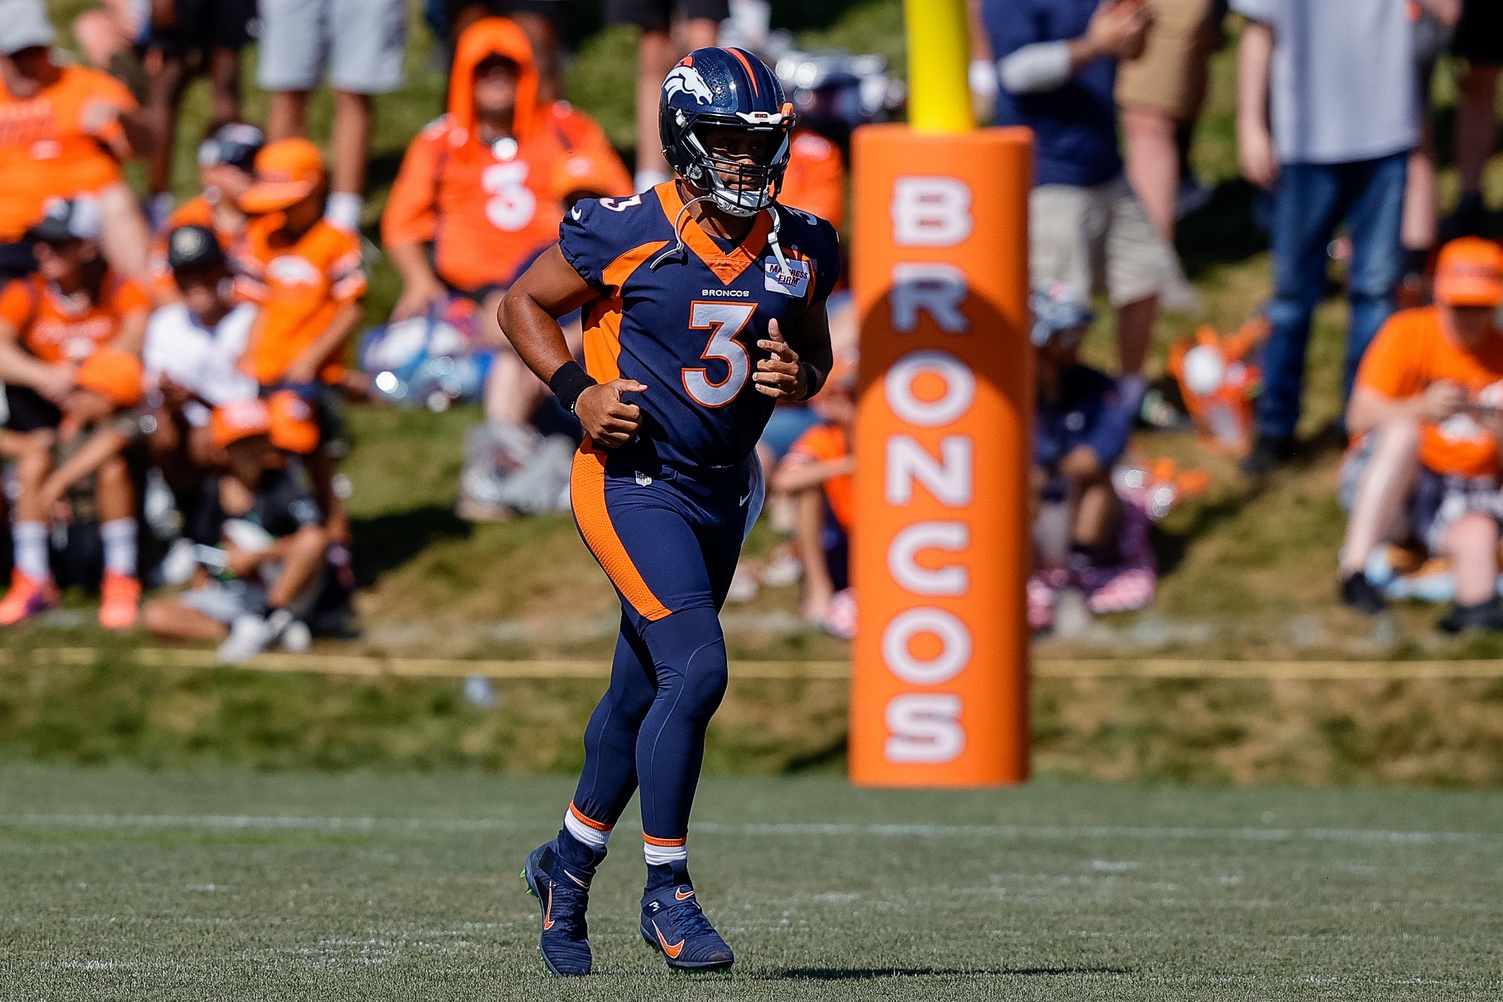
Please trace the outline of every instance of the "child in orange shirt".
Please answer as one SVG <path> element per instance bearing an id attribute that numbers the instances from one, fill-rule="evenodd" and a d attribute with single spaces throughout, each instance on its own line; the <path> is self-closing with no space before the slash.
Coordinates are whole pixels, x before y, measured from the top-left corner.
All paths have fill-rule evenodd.
<path id="1" fill-rule="evenodd" d="M 140 284 L 107 268 L 98 244 L 100 218 L 98 206 L 90 196 L 50 202 L 45 219 L 28 233 L 35 242 L 39 273 L 11 283 L 0 296 L 0 379 L 5 383 L 9 414 L 2 444 L 5 456 L 16 459 L 21 491 L 14 508 L 12 528 L 15 562 L 11 588 L 0 606 L 0 625 L 9 625 L 56 605 L 57 597 L 50 568 L 42 487 L 53 467 L 52 453 L 70 396 L 83 369 L 78 367 L 106 345 L 139 359 L 150 305 L 149 293 Z M 135 545 L 134 497 L 128 479 L 121 479 L 101 501 L 101 534 L 106 550 L 106 564 L 116 572 L 105 577 L 106 606 L 115 609 L 114 595 L 140 594 L 134 583 Z"/>
<path id="2" fill-rule="evenodd" d="M 335 462 L 346 450 L 340 395 L 347 341 L 364 315 L 361 301 L 367 286 L 358 237 L 324 221 L 328 186 L 321 153 L 309 140 L 296 138 L 268 144 L 256 158 L 256 183 L 241 196 L 241 207 L 253 217 L 246 231 L 244 273 L 236 282 L 244 297 L 262 306 L 242 364 L 257 380 L 265 397 L 290 390 L 313 411 L 321 438 L 305 458 L 309 474 L 335 542 L 349 542 L 348 515 L 332 487 Z"/>
<path id="3" fill-rule="evenodd" d="M 772 482 L 775 490 L 793 497 L 797 507 L 795 542 L 804 570 L 803 617 L 841 635 L 849 635 L 848 624 L 842 627 L 831 599 L 849 587 L 849 537 L 853 524 L 855 503 L 852 428 L 855 420 L 855 360 L 838 357 L 824 388 L 811 404 L 822 421 L 802 434 L 794 443 L 779 466 Z"/>

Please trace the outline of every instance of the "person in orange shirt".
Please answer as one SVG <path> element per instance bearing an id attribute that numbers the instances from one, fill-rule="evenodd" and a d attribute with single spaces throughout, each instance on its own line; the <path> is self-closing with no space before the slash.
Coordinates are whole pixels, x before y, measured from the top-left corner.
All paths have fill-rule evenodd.
<path id="1" fill-rule="evenodd" d="M 826 623 L 833 596 L 849 587 L 849 540 L 855 512 L 854 474 L 855 470 L 852 433 L 856 410 L 854 394 L 857 370 L 853 357 L 838 358 L 821 394 L 811 404 L 822 420 L 799 436 L 779 465 L 772 483 L 774 490 L 793 498 L 796 504 L 795 545 L 804 568 L 803 616 L 809 622 Z"/>
<path id="2" fill-rule="evenodd" d="M 529 423 L 547 392 L 510 348 L 495 319 L 502 294 L 525 265 L 557 238 L 566 196 L 630 195 L 631 179 L 596 121 L 564 102 L 539 104 L 539 76 L 526 34 L 510 19 L 491 17 L 475 21 L 460 35 L 453 64 L 447 113 L 426 127 L 408 147 L 382 219 L 382 241 L 404 284 L 391 318 L 394 323 L 437 310 L 447 297 L 458 296 L 475 301 L 487 341 L 498 352 L 485 386 L 486 437 L 492 448 L 475 450 L 477 456 L 496 454 L 495 470 L 469 470 L 462 482 L 494 481 L 497 469 L 523 469 L 539 441 Z M 459 505 L 470 519 L 500 518 L 507 514 L 479 498 L 487 492 L 466 489 Z"/>
<path id="3" fill-rule="evenodd" d="M 168 262 L 167 236 L 184 225 L 205 226 L 214 233 L 233 271 L 241 254 L 249 218 L 238 202 L 255 181 L 255 159 L 265 144 L 264 134 L 258 127 L 244 123 L 231 123 L 218 129 L 199 145 L 198 158 L 201 193 L 183 204 L 170 214 L 152 249 L 151 266 L 155 293 L 161 302 L 176 302 L 181 297 Z"/>
<path id="4" fill-rule="evenodd" d="M 1348 432 L 1361 439 L 1344 462 L 1341 477 L 1343 505 L 1350 514 L 1338 568 L 1343 602 L 1371 614 L 1383 609 L 1383 598 L 1364 573 L 1370 554 L 1383 540 L 1413 532 L 1433 554 L 1450 557 L 1456 577 L 1456 603 L 1438 625 L 1449 633 L 1476 627 L 1503 632 L 1503 607 L 1497 598 L 1499 523 L 1503 518 L 1503 497 L 1499 491 L 1499 436 L 1503 434 L 1503 334 L 1497 327 L 1496 312 L 1503 301 L 1503 246 L 1476 237 L 1449 242 L 1438 254 L 1434 305 L 1397 313 L 1382 327 L 1362 359 L 1346 418 Z M 1404 526 L 1405 503 L 1412 498 L 1411 525 Z"/>
<path id="5" fill-rule="evenodd" d="M 102 248 L 114 269 L 142 280 L 148 275 L 147 255 L 150 239 L 146 220 L 122 175 L 121 163 L 152 148 L 157 133 L 126 88 L 112 77 L 92 69 L 54 64 L 50 50 L 56 34 L 39 0 L 0 0 L 0 278 L 25 274 L 32 268 L 30 248 L 23 239 L 27 230 L 41 218 L 48 200 L 85 192 L 98 198 L 102 216 Z"/>
<path id="6" fill-rule="evenodd" d="M 27 234 L 36 245 L 37 274 L 10 283 L 0 295 L 0 381 L 4 381 L 9 410 L 2 452 L 16 461 L 20 492 L 13 510 L 12 534 L 15 565 L 11 587 L 0 607 L 0 625 L 10 625 L 57 603 L 49 562 L 47 513 L 41 488 L 52 469 L 52 449 L 80 368 L 102 346 L 140 357 L 151 297 L 139 283 L 107 268 L 99 249 L 99 208 L 93 199 L 54 200 L 43 220 Z M 134 571 L 135 545 L 134 497 L 128 477 L 114 479 L 99 500 L 107 566 Z M 106 605 L 114 605 L 115 592 L 131 588 L 107 577 Z"/>
<path id="7" fill-rule="evenodd" d="M 779 203 L 822 217 L 840 229 L 845 218 L 846 198 L 846 173 L 842 154 L 835 143 L 809 128 L 799 127 L 791 140 L 790 159 L 779 197 Z"/>
<path id="8" fill-rule="evenodd" d="M 363 315 L 362 299 L 368 287 L 358 237 L 324 220 L 328 186 L 321 153 L 310 141 L 296 137 L 268 144 L 256 157 L 256 181 L 240 199 L 241 208 L 253 217 L 246 232 L 242 272 L 236 283 L 244 298 L 261 305 L 242 364 L 269 398 L 287 390 L 313 411 L 320 433 L 319 441 L 305 450 L 309 475 L 335 541 L 344 544 L 349 540 L 348 516 L 333 488 L 334 463 L 347 449 L 342 418 L 341 388 L 345 375 L 343 361 L 348 341 Z"/>

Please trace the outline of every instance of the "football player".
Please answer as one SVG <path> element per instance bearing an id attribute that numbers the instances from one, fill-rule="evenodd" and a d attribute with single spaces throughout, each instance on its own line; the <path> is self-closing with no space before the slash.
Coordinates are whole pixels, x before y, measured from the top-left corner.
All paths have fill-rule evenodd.
<path id="1" fill-rule="evenodd" d="M 704 915 L 686 865 L 689 816 L 701 766 L 706 728 L 727 687 L 727 654 L 718 617 L 745 537 L 762 507 L 763 477 L 753 449 L 778 400 L 805 400 L 819 390 L 832 364 L 825 303 L 839 270 L 838 236 L 828 221 L 777 204 L 795 117 L 772 70 L 743 49 L 696 49 L 670 72 L 660 92 L 660 132 L 675 178 L 628 199 L 581 200 L 561 224 L 560 237 L 507 292 L 500 309 L 500 325 L 527 364 L 579 419 L 586 433 L 572 473 L 571 499 L 580 534 L 620 594 L 623 616 L 609 686 L 586 730 L 584 772 L 558 837 L 529 855 L 523 877 L 542 903 L 541 951 L 555 975 L 587 975 L 591 962 L 585 917 L 588 889 L 613 827 L 639 787 L 648 875 L 640 917 L 640 933 L 675 969 L 704 970 L 728 967 L 734 955 Z M 585 367 L 571 358 L 556 317 L 584 309 Z"/>

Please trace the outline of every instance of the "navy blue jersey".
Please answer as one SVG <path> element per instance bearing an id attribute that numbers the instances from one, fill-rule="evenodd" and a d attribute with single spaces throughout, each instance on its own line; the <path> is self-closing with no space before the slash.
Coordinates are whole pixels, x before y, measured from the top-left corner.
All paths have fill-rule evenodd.
<path id="1" fill-rule="evenodd" d="M 776 318 L 785 337 L 804 311 L 823 306 L 839 273 L 838 235 L 827 221 L 780 205 L 779 243 L 789 267 L 781 268 L 768 242 L 772 216 L 764 210 L 741 245 L 727 251 L 686 212 L 674 181 L 628 199 L 581 200 L 560 225 L 560 250 L 581 276 L 604 295 L 584 311 L 586 370 L 598 381 L 633 378 L 650 388 L 625 398 L 641 407 L 644 417 L 634 448 L 650 449 L 662 461 L 685 466 L 736 467 L 752 452 L 773 410 L 775 400 L 755 390 L 751 375 L 767 353 L 756 346 Z M 687 248 L 654 271 L 650 263 L 676 247 L 675 219 Z"/>

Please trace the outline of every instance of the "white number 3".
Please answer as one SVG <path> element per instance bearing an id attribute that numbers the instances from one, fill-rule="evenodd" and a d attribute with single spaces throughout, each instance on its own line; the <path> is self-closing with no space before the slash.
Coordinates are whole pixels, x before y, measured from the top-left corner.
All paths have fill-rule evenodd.
<path id="1" fill-rule="evenodd" d="M 722 407 L 734 400 L 741 391 L 750 375 L 750 358 L 746 347 L 734 339 L 750 322 L 757 305 L 726 302 L 694 301 L 691 305 L 689 327 L 693 330 L 711 330 L 711 339 L 700 357 L 704 359 L 718 359 L 725 362 L 728 370 L 725 378 L 718 382 L 710 380 L 706 367 L 685 367 L 682 371 L 682 379 L 686 390 L 695 401 L 707 407 Z"/>

